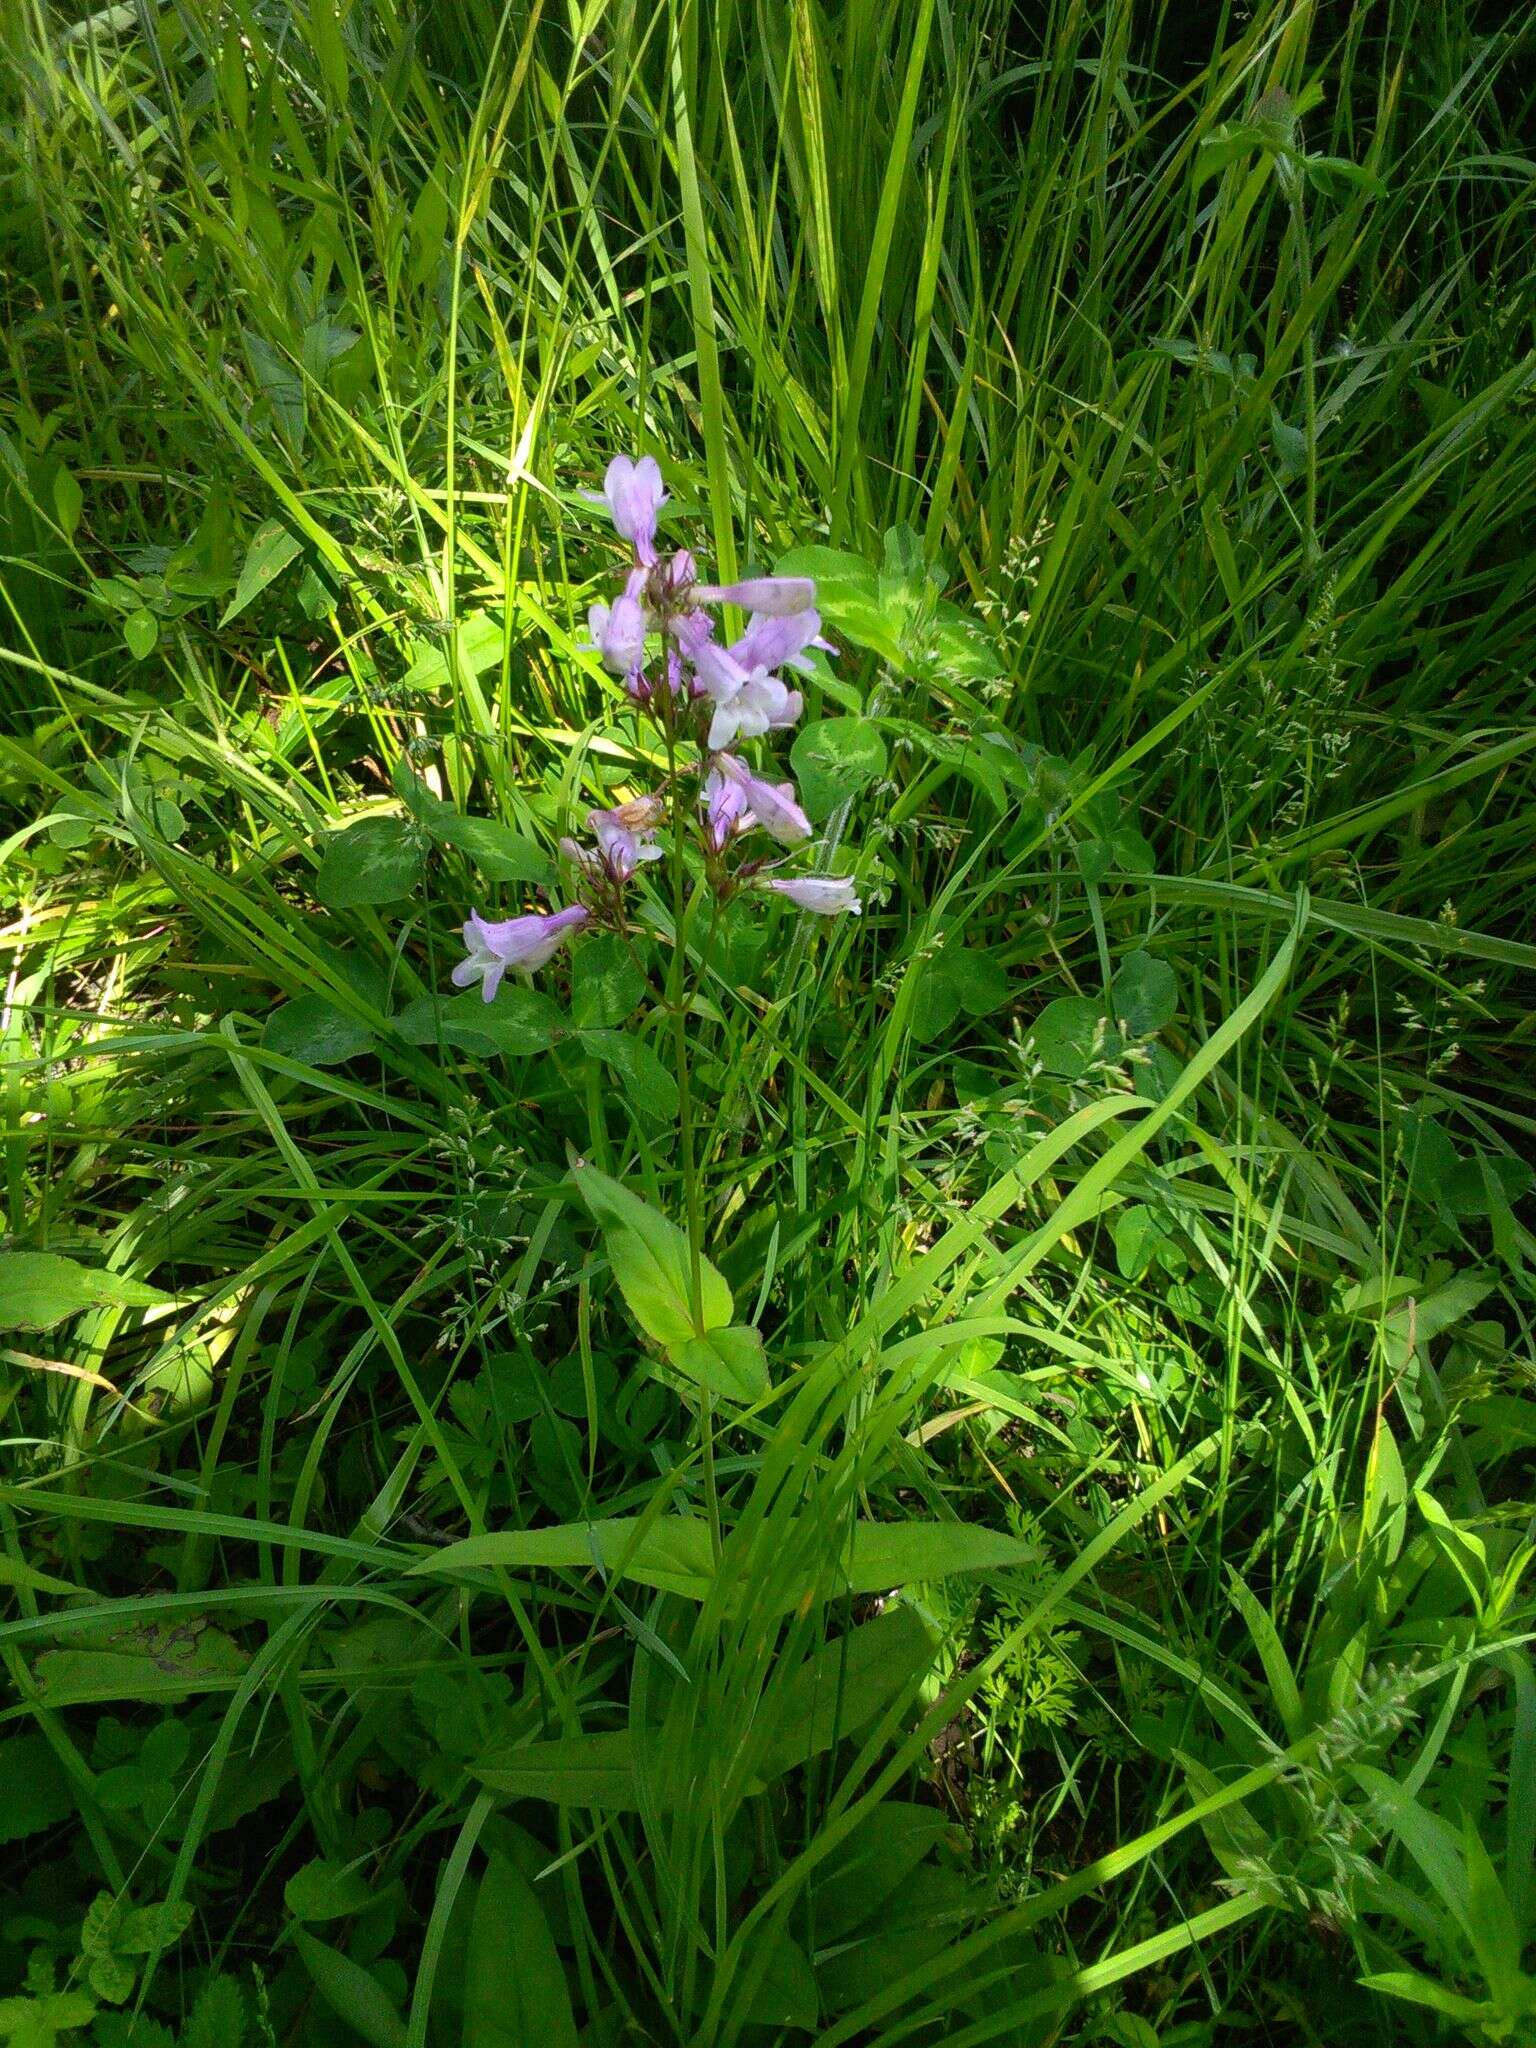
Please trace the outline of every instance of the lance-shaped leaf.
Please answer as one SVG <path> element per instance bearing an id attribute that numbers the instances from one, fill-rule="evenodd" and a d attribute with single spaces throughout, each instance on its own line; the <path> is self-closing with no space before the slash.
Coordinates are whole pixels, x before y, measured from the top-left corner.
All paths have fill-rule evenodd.
<path id="1" fill-rule="evenodd" d="M 728 1283 L 708 1259 L 700 1255 L 698 1321 L 693 1315 L 691 1258 L 686 1234 L 618 1182 L 583 1162 L 575 1168 L 576 1185 L 603 1234 L 604 1246 L 628 1308 L 645 1334 L 670 1349 L 687 1345 L 700 1334 L 727 1327 L 732 1322 L 733 1302 Z"/>

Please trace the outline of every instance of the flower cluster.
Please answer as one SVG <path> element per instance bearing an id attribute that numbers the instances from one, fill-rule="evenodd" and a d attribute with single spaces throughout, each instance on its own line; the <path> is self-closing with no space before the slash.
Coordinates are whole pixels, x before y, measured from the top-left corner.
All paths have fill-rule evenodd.
<path id="1" fill-rule="evenodd" d="M 793 784 L 759 774 L 737 750 L 795 724 L 803 708 L 802 692 L 785 681 L 783 672 L 812 673 L 811 650 L 837 652 L 823 636 L 811 579 L 791 576 L 749 577 L 724 586 L 701 583 L 689 549 L 658 553 L 658 521 L 667 496 L 656 460 L 618 456 L 607 467 L 603 492 L 585 494 L 605 506 L 634 557 L 620 594 L 589 612 L 590 648 L 622 683 L 635 709 L 655 722 L 666 739 L 669 761 L 678 764 L 680 744 L 693 752 L 669 774 L 664 791 L 587 815 L 591 845 L 564 838 L 560 847 L 576 873 L 578 901 L 567 908 L 492 923 L 473 913 L 463 931 L 468 956 L 452 973 L 456 986 L 479 982 L 489 1002 L 509 969 L 530 973 L 547 962 L 565 939 L 591 922 L 624 929 L 626 889 L 640 867 L 663 856 L 655 834 L 665 822 L 678 840 L 693 839 L 714 897 L 723 902 L 744 885 L 760 887 L 820 916 L 861 911 L 860 901 L 850 878 L 771 872 L 814 836 Z M 717 638 L 714 607 L 733 605 L 750 615 L 744 633 L 727 645 Z M 741 855 L 740 842 L 760 831 L 782 853 Z"/>

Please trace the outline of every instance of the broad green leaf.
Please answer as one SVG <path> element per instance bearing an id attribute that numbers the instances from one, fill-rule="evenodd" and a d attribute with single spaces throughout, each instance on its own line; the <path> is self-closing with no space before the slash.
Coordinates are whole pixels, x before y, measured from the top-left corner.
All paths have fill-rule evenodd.
<path id="1" fill-rule="evenodd" d="M 243 1988 L 237 1978 L 222 1974 L 209 1980 L 197 1998 L 182 2038 L 181 2048 L 245 2048 L 246 2006 Z"/>
<path id="2" fill-rule="evenodd" d="M 1154 1211 L 1146 1205 L 1134 1204 L 1120 1211 L 1114 1221 L 1112 1232 L 1118 1270 L 1127 1279 L 1138 1279 L 1151 1264 L 1162 1246 L 1170 1241 L 1162 1223 Z"/>
<path id="3" fill-rule="evenodd" d="M 911 1011 L 912 1036 L 920 1043 L 932 1043 L 952 1026 L 962 1011 L 975 1018 L 986 1014 L 1007 1002 L 1010 990 L 1007 973 L 991 954 L 951 944 L 933 956 L 919 959 L 913 971 L 918 976 Z"/>
<path id="4" fill-rule="evenodd" d="M 521 1870 L 508 1858 L 493 1852 L 476 1896 L 465 1958 L 463 2048 L 575 2048 L 578 2037 L 564 1970 L 539 1898 Z"/>
<path id="5" fill-rule="evenodd" d="M 367 817 L 336 834 L 327 845 L 314 881 L 315 896 L 330 909 L 342 909 L 395 903 L 412 894 L 422 878 L 423 865 L 419 847 L 406 821 L 391 817 Z"/>
<path id="6" fill-rule="evenodd" d="M 690 1305 L 692 1287 L 689 1245 L 684 1233 L 617 1182 L 583 1161 L 574 1171 L 575 1185 L 601 1229 L 612 1268 L 630 1312 L 647 1336 L 668 1347 L 688 1343 L 696 1335 L 730 1324 L 734 1304 L 729 1287 L 712 1263 L 701 1255 L 699 1321 L 696 1326 Z"/>
<path id="7" fill-rule="evenodd" d="M 1307 465 L 1308 442 L 1305 431 L 1286 422 L 1273 404 L 1270 409 L 1271 435 L 1281 479 L 1289 481 L 1303 474 Z"/>
<path id="8" fill-rule="evenodd" d="M 416 999 L 390 1021 L 393 1029 L 410 1044 L 448 1046 L 481 1055 L 499 1053 L 520 1059 L 544 1051 L 567 1034 L 567 1018 L 551 997 L 518 981 L 505 981 L 490 1004 L 474 989 L 451 997 L 428 995 Z"/>
<path id="9" fill-rule="evenodd" d="M 1115 869 L 1124 874 L 1143 875 L 1155 872 L 1156 856 L 1152 845 L 1139 830 L 1132 826 L 1119 826 L 1111 833 L 1109 842 Z"/>
<path id="10" fill-rule="evenodd" d="M 277 520 L 269 520 L 261 526 L 253 538 L 241 569 L 234 596 L 219 622 L 221 627 L 230 623 L 290 565 L 302 551 L 302 542 Z"/>
<path id="11" fill-rule="evenodd" d="M 816 822 L 827 818 L 835 809 L 885 773 L 887 762 L 886 744 L 878 726 L 868 718 L 842 717 L 822 720 L 801 729 L 792 744 L 790 757 L 805 810 Z"/>
<path id="12" fill-rule="evenodd" d="M 495 1567 L 503 1570 L 545 1566 L 590 1569 L 596 1555 L 605 1573 L 697 1599 L 706 1597 L 713 1579 L 713 1565 L 708 1526 L 702 1517 L 668 1515 L 655 1520 L 639 1535 L 639 1519 L 617 1518 L 534 1529 L 493 1532 L 446 1545 L 409 1568 L 414 1575 L 432 1575 Z M 859 1522 L 827 1568 L 825 1595 L 887 1592 L 906 1584 L 957 1575 L 1013 1569 L 1036 1560 L 1039 1549 L 1030 1541 L 971 1524 L 913 1520 L 889 1523 Z M 788 1583 L 781 1591 L 782 1612 L 800 1603 L 805 1589 Z M 782 1533 L 785 1548 L 795 1543 L 793 1524 Z"/>
<path id="13" fill-rule="evenodd" d="M 623 1096 L 647 1116 L 667 1123 L 676 1118 L 680 1099 L 676 1080 L 647 1040 L 627 1031 L 588 1029 L 579 1034 L 586 1049 L 611 1069 L 623 1085 Z"/>
<path id="14" fill-rule="evenodd" d="M 256 381 L 270 409 L 274 421 L 295 456 L 302 452 L 307 430 L 307 407 L 304 383 L 297 368 L 259 333 L 247 328 L 244 333 L 246 349 Z"/>
<path id="15" fill-rule="evenodd" d="M 815 1925 L 819 1946 L 828 1947 L 874 1921 L 885 1899 L 938 1845 L 964 1840 L 954 1822 L 941 1810 L 907 1801 L 888 1800 L 875 1807 L 815 1874 Z"/>
<path id="16" fill-rule="evenodd" d="M 635 1811 L 639 1803 L 628 1730 L 561 1738 L 488 1754 L 471 1767 L 474 1778 L 510 1800 L 539 1799 L 556 1806 L 585 1808 L 606 1812 Z"/>
<path id="17" fill-rule="evenodd" d="M 1039 1558 L 1039 1548 L 1031 1541 L 973 1524 L 909 1520 L 884 1523 L 862 1522 L 855 1525 L 851 1549 L 839 1560 L 849 1589 L 856 1593 L 877 1593 L 911 1583 L 957 1575 L 1013 1569 Z"/>
<path id="18" fill-rule="evenodd" d="M 900 619 L 893 621 L 881 603 L 879 573 L 860 557 L 819 545 L 807 545 L 793 549 L 776 563 L 776 574 L 812 577 L 816 587 L 816 606 L 832 641 L 848 641 L 871 650 L 890 662 L 901 661 Z"/>
<path id="19" fill-rule="evenodd" d="M 83 509 L 83 494 L 80 484 L 63 465 L 59 464 L 54 470 L 51 496 L 60 527 L 67 537 L 72 537 L 77 530 Z"/>
<path id="20" fill-rule="evenodd" d="M 755 1402 L 769 1391 L 770 1383 L 767 1359 L 759 1331 L 749 1326 L 734 1325 L 694 1338 L 668 1350 L 671 1366 L 704 1390 L 744 1404 Z"/>
<path id="21" fill-rule="evenodd" d="M 392 784 L 413 817 L 434 841 L 463 851 L 483 875 L 492 881 L 545 885 L 554 878 L 555 866 L 543 849 L 498 820 L 464 814 L 435 795 L 405 761 L 401 761 L 392 776 Z"/>
<path id="22" fill-rule="evenodd" d="M 405 2048 L 406 2025 L 379 1983 L 365 1968 L 300 1928 L 294 1928 L 292 1939 L 324 2003 L 372 2048 Z"/>
<path id="23" fill-rule="evenodd" d="M 1463 1815 L 1463 1853 L 1468 1887 L 1469 1927 L 1476 1956 L 1490 1990 L 1501 2005 L 1512 2008 L 1521 1994 L 1523 1941 L 1512 1908 L 1472 1815 Z"/>
<path id="24" fill-rule="evenodd" d="M 0 2038 L 15 2048 L 53 2048 L 60 2038 L 90 2023 L 98 2011 L 94 2000 L 81 1990 L 46 1993 L 39 1997 L 23 1996 L 0 1998 Z"/>
<path id="25" fill-rule="evenodd" d="M 960 1872 L 921 1861 L 889 1894 L 868 1931 L 834 1948 L 818 1962 L 817 1977 L 824 2004 L 829 2011 L 842 2011 L 881 1991 L 958 1939 L 983 1911 L 986 1895 Z"/>
<path id="26" fill-rule="evenodd" d="M 159 638 L 159 626 L 155 614 L 141 607 L 129 614 L 123 622 L 123 637 L 130 653 L 136 661 L 143 661 L 153 650 Z"/>
<path id="27" fill-rule="evenodd" d="M 1109 1040 L 1100 1005 L 1086 997 L 1063 996 L 1048 1003 L 1031 1028 L 1029 1041 L 1046 1072 L 1071 1080 L 1080 1079 Z"/>
<path id="28" fill-rule="evenodd" d="M 195 1909 L 190 1901 L 183 1899 L 174 1901 L 166 1900 L 131 1909 L 123 1914 L 114 1937 L 114 1944 L 119 1953 L 127 1955 L 153 1955 L 175 1944 L 190 1927 L 195 1916 Z"/>
<path id="29" fill-rule="evenodd" d="M 1373 198 L 1380 197 L 1386 189 L 1383 180 L 1374 173 L 1346 158 L 1325 154 L 1309 154 L 1302 157 L 1302 166 L 1309 183 L 1336 203 L 1345 203 L 1357 192 L 1363 192 Z"/>
<path id="30" fill-rule="evenodd" d="M 708 1526 L 702 1517 L 666 1515 L 657 1518 L 640 1534 L 640 1521 L 621 1518 L 475 1536 L 441 1548 L 411 1568 L 414 1575 L 434 1574 L 493 1566 L 502 1569 L 562 1567 L 588 1571 L 599 1561 L 605 1574 L 698 1600 L 706 1598 L 713 1578 L 713 1556 Z"/>
<path id="31" fill-rule="evenodd" d="M 748 2014 L 749 2025 L 778 2029 L 793 2028 L 812 2034 L 817 2028 L 820 2015 L 820 1998 L 815 1972 L 804 1949 L 782 1930 L 772 1937 L 765 1970 L 755 1989 Z"/>
<path id="32" fill-rule="evenodd" d="M 1078 842 L 1075 849 L 1078 866 L 1086 881 L 1092 886 L 1100 884 L 1113 868 L 1115 861 L 1114 849 L 1110 841 L 1103 838 L 1089 838 Z"/>
<path id="33" fill-rule="evenodd" d="M 28 1733 L 0 1740 L 0 1785 L 5 1788 L 0 1803 L 0 1844 L 11 1843 L 50 1828 L 77 1810 L 77 1798 L 55 1753 L 43 1735 Z"/>
<path id="34" fill-rule="evenodd" d="M 171 1297 L 146 1284 L 100 1268 L 90 1268 L 65 1255 L 39 1252 L 0 1252 L 0 1329 L 45 1330 L 88 1309 L 101 1306 L 152 1307 L 166 1303 Z"/>
<path id="35" fill-rule="evenodd" d="M 555 865 L 539 846 L 499 821 L 483 817 L 460 815 L 446 806 L 428 828 L 433 838 L 466 854 L 480 872 L 492 881 L 543 886 L 553 881 Z"/>
<path id="36" fill-rule="evenodd" d="M 825 1750 L 914 1690 L 932 1665 L 938 1638 L 916 1607 L 902 1603 L 821 1647 L 784 1684 L 771 1689 L 758 1708 L 753 1735 L 767 1740 L 758 1758 L 755 1773 L 760 1788 Z"/>
<path id="37" fill-rule="evenodd" d="M 247 1655 L 228 1635 L 215 1628 L 187 1629 L 152 1622 L 139 1628 L 117 1631 L 112 1648 L 94 1649 L 70 1647 L 47 1651 L 37 1657 L 32 1671 L 43 1703 L 51 1707 L 115 1700 L 156 1700 L 170 1705 L 200 1690 L 232 1690 L 248 1663 Z"/>
<path id="38" fill-rule="evenodd" d="M 643 1000 L 647 987 L 646 976 L 630 947 L 615 933 L 599 933 L 585 941 L 574 951 L 571 974 L 571 1015 L 576 1027 L 585 1030 L 619 1026 Z"/>
<path id="39" fill-rule="evenodd" d="M 288 1879 L 283 1893 L 286 1909 L 298 1920 L 321 1922 L 365 1912 L 377 1895 L 364 1867 L 356 1864 L 343 1865 L 321 1858 L 306 1863 Z"/>
<path id="40" fill-rule="evenodd" d="M 404 679 L 403 689 L 412 696 L 430 693 L 449 686 L 459 677 L 480 675 L 501 663 L 506 649 L 506 629 L 500 617 L 490 612 L 480 612 L 463 619 L 453 636 L 451 661 L 448 649 L 441 645 L 425 647 L 413 662 Z"/>
<path id="41" fill-rule="evenodd" d="M 940 601 L 933 622 L 934 659 L 940 674 L 947 679 L 970 686 L 997 680 L 1008 672 L 990 630 L 971 613 L 946 601 Z"/>
<path id="42" fill-rule="evenodd" d="M 1498 2011 L 1491 2001 L 1479 2001 L 1465 1996 L 1418 1972 L 1403 1970 L 1371 1973 L 1358 1980 L 1364 1988 L 1428 2008 L 1471 2028 L 1482 2029 L 1484 2023 L 1497 2021 Z"/>
<path id="43" fill-rule="evenodd" d="M 306 993 L 279 1007 L 269 1017 L 262 1033 L 262 1046 L 268 1051 L 317 1068 L 340 1064 L 367 1051 L 374 1042 L 374 1036 L 367 1026 L 318 994 Z"/>

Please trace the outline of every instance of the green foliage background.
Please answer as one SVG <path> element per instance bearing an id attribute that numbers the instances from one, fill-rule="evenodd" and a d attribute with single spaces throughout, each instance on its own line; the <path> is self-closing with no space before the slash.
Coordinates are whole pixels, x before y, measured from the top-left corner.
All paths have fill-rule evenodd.
<path id="1" fill-rule="evenodd" d="M 1157 6 L 875 0 L 417 7 L 386 0 L 139 0 L 97 11 L 18 0 L 0 16 L 0 962 L 2 1839 L 0 2041 L 138 2043 L 1155 2043 L 1536 2040 L 1536 1679 L 1531 1668 L 1533 659 L 1532 23 L 1470 0 Z M 610 1269 L 618 1226 L 570 1167 L 579 1153 L 663 1218 L 682 1216 L 665 944 L 633 974 L 590 950 L 493 1012 L 442 1000 L 468 904 L 506 915 L 551 879 L 557 837 L 655 766 L 581 638 L 614 556 L 582 498 L 614 451 L 646 451 L 668 471 L 671 533 L 728 573 L 791 559 L 814 573 L 842 656 L 814 685 L 794 767 L 866 891 L 865 916 L 813 931 L 766 909 L 727 922 L 687 1012 L 707 1254 L 769 1362 L 665 1356 L 637 1330 Z"/>

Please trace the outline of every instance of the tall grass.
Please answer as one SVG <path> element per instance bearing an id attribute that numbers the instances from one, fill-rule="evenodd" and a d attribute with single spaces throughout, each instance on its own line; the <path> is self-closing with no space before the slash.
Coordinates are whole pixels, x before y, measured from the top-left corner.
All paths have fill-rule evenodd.
<path id="1" fill-rule="evenodd" d="M 1 21 L 6 382 L 0 444 L 6 1252 L 74 1263 L 1 1267 L 6 1823 L 16 1849 L 0 1933 L 0 2022 L 15 2040 L 373 2042 L 1368 2041 L 1531 2038 L 1536 1701 L 1530 1658 L 1532 773 L 1531 27 L 1454 0 L 1354 6 L 776 5 L 403 8 L 383 0 L 53 8 L 22 0 Z M 705 960 L 686 1016 L 706 1250 L 769 1340 L 773 1391 L 723 1418 L 652 1368 L 574 1184 L 578 1154 L 682 1219 L 662 947 L 627 1025 L 663 1078 L 625 1086 L 573 1036 L 528 1053 L 426 1029 L 469 903 L 515 905 L 571 820 L 643 779 L 649 746 L 580 642 L 612 562 L 580 493 L 619 449 L 666 466 L 675 528 L 728 573 L 819 546 L 844 649 L 807 713 L 878 718 L 887 764 L 844 813 L 870 904 L 833 934 L 742 921 Z M 407 810 L 417 808 L 402 899 L 346 902 L 323 878 L 338 827 Z M 668 1550 L 714 1512 L 721 1552 Z M 455 834 L 418 792 L 492 825 Z"/>

